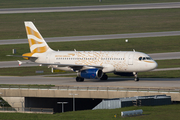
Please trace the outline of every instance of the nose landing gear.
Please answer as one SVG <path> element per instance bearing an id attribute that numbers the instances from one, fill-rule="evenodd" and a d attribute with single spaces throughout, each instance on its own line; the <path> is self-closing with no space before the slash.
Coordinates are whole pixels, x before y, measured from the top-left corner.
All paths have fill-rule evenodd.
<path id="1" fill-rule="evenodd" d="M 137 81 L 138 83 L 139 79 L 137 75 L 138 73 L 137 72 L 133 72 L 135 78 L 134 79 L 136 83 Z"/>

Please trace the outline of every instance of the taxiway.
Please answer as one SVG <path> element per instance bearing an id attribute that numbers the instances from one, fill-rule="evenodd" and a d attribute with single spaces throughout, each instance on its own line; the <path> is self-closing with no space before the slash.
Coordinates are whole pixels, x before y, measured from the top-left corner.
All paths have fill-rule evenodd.
<path id="1" fill-rule="evenodd" d="M 17 77 L 13 76 L 0 76 L 0 84 L 47 84 L 65 86 L 87 86 L 112 87 L 134 87 L 143 88 L 141 87 L 150 88 L 179 88 L 180 86 L 180 78 L 140 78 L 140 81 L 135 83 L 133 78 L 110 78 L 106 81 L 97 80 L 93 79 L 85 79 L 85 81 L 83 82 L 76 82 L 75 78 L 69 77 L 52 77 L 34 76 Z"/>
<path id="2" fill-rule="evenodd" d="M 180 35 L 180 31 L 167 31 L 165 32 L 155 32 L 139 33 L 133 33 L 121 34 L 117 34 L 101 35 L 97 35 L 81 36 L 77 36 L 63 37 L 59 37 L 43 38 L 47 41 L 45 42 L 64 42 L 77 41 L 81 41 L 96 40 L 100 40 L 117 39 L 121 39 L 138 38 L 151 37 L 155 37 L 172 36 L 178 36 Z M 0 45 L 13 44 L 23 44 L 28 43 L 27 37 L 26 39 L 14 39 L 4 40 L 0 40 Z"/>
<path id="3" fill-rule="evenodd" d="M 153 3 L 137 4 L 133 4 L 115 5 L 103 5 L 85 6 L 79 6 L 61 7 L 47 7 L 29 8 L 12 8 L 0 9 L 0 14 L 7 14 L 24 13 L 35 13 L 52 12 L 69 12 L 86 11 L 97 11 L 114 10 L 126 10 L 143 9 L 157 9 L 174 8 L 180 8 L 180 2 L 169 2 L 165 3 Z"/>

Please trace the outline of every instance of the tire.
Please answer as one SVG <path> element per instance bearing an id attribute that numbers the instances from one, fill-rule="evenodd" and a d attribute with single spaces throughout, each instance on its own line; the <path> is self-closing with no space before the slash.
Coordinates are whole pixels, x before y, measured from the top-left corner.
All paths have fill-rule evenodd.
<path id="1" fill-rule="evenodd" d="M 108 78 L 109 77 L 105 74 L 99 79 L 102 80 L 107 80 Z"/>
<path id="2" fill-rule="evenodd" d="M 80 82 L 84 82 L 84 78 L 81 78 Z"/>
<path id="3" fill-rule="evenodd" d="M 136 81 L 134 82 L 138 82 L 139 80 L 139 78 L 137 76 L 134 80 Z"/>
<path id="4" fill-rule="evenodd" d="M 83 82 L 84 80 L 84 78 L 78 77 L 76 77 L 76 82 Z"/>

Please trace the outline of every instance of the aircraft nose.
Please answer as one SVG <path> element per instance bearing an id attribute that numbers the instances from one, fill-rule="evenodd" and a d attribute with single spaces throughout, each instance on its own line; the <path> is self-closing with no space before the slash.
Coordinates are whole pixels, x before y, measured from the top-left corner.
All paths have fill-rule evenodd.
<path id="1" fill-rule="evenodd" d="M 156 63 L 155 60 L 152 66 L 152 69 L 154 69 L 158 67 L 157 61 Z"/>

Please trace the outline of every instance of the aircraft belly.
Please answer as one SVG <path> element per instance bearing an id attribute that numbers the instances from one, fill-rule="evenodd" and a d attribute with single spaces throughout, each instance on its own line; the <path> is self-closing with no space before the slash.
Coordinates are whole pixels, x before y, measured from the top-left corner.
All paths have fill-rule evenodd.
<path id="1" fill-rule="evenodd" d="M 102 71 L 105 73 L 110 72 L 116 71 L 115 70 L 115 69 L 113 65 L 109 64 L 106 64 L 102 66 L 104 67 Z"/>
<path id="2" fill-rule="evenodd" d="M 57 69 L 67 71 L 73 71 L 73 69 L 68 67 L 54 67 Z"/>

